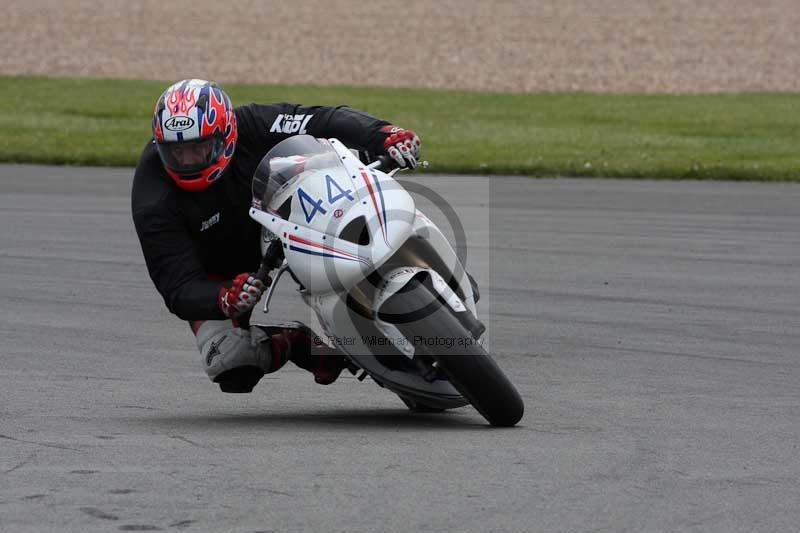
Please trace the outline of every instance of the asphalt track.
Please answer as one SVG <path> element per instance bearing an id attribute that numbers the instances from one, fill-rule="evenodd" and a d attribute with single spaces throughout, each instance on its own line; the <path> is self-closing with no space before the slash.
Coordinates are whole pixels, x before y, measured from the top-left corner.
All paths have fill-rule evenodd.
<path id="1" fill-rule="evenodd" d="M 130 170 L 1 166 L 0 171 L 0 362 L 0 531 L 186 530 L 191 531 L 789 531 L 800 522 L 800 185 L 428 177 L 416 180 L 447 196 L 467 229 L 470 268 L 482 283 L 492 351 L 525 396 L 527 413 L 517 429 L 494 430 L 471 408 L 434 416 L 409 414 L 397 398 L 369 382 L 346 376 L 330 387 L 315 386 L 309 375 L 293 367 L 267 377 L 250 396 L 223 396 L 201 372 L 189 328 L 166 311 L 148 279 L 129 215 Z M 302 319 L 309 315 L 286 285 L 275 312 Z"/>

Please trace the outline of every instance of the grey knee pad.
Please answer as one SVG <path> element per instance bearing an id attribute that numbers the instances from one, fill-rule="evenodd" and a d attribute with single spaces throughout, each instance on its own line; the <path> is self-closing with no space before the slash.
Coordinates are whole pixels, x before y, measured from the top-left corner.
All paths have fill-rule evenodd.
<path id="1" fill-rule="evenodd" d="M 235 328 L 230 321 L 223 321 L 209 320 L 202 324 L 198 330 L 196 336 L 202 364 L 207 375 L 213 382 L 221 373 L 235 368 L 248 366 L 260 368 L 266 373 L 270 368 L 271 358 L 269 344 L 266 340 L 266 335 L 258 329 L 251 331 Z"/>

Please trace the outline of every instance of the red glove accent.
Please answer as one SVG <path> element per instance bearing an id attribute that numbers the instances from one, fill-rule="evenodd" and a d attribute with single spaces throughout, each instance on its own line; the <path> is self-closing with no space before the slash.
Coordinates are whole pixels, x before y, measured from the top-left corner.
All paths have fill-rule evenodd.
<path id="1" fill-rule="evenodd" d="M 233 280 L 233 285 L 229 288 L 222 287 L 219 292 L 218 301 L 218 305 L 225 315 L 230 318 L 236 318 L 249 311 L 255 306 L 261 297 L 264 289 L 264 283 L 249 273 L 243 273 L 236 276 Z"/>
<path id="2" fill-rule="evenodd" d="M 415 168 L 420 155 L 421 141 L 417 135 L 412 131 L 401 128 L 391 125 L 383 126 L 380 131 L 386 134 L 387 136 L 383 143 L 383 147 L 387 154 L 393 158 L 401 168 Z"/>

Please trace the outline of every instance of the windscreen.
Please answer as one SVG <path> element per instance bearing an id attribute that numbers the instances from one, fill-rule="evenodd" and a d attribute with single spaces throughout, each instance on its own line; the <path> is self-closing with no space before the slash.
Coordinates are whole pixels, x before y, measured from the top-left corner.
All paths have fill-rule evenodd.
<path id="1" fill-rule="evenodd" d="M 262 159 L 257 168 L 252 182 L 253 206 L 260 210 L 267 211 L 268 206 L 275 194 L 282 190 L 307 170 L 335 167 L 341 165 L 338 155 L 325 139 L 317 139 L 309 135 L 299 135 L 287 138 L 272 148 Z"/>

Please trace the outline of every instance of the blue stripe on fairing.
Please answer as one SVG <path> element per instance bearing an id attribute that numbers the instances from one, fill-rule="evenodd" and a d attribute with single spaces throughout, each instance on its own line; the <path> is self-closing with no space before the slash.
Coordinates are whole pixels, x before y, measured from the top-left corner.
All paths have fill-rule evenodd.
<path id="1" fill-rule="evenodd" d="M 358 259 L 354 259 L 346 257 L 337 256 L 329 254 L 318 252 L 308 250 L 295 247 L 290 245 L 288 249 L 311 255 L 333 258 L 338 259 L 343 259 L 360 262 Z"/>
<path id="2" fill-rule="evenodd" d="M 381 201 L 381 206 L 383 215 L 384 223 L 384 238 L 386 241 L 388 229 L 388 220 L 386 215 L 385 206 L 385 202 L 380 183 L 380 181 L 374 173 L 371 173 L 380 195 Z M 388 246 L 388 240 L 387 243 Z"/>

